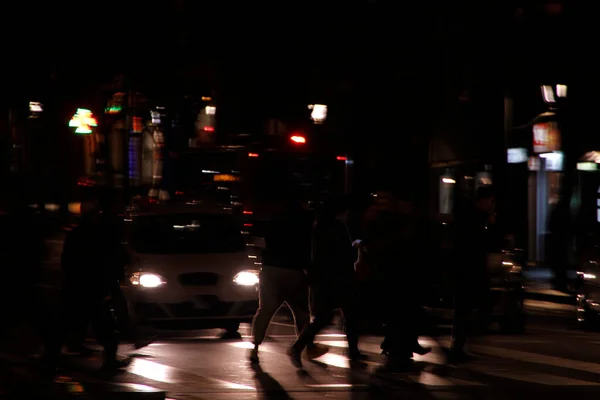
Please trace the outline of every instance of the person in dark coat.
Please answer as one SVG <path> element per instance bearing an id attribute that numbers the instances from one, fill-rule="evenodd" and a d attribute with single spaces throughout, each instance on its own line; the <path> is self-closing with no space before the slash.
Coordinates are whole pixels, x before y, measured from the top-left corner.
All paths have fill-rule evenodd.
<path id="1" fill-rule="evenodd" d="M 308 273 L 314 319 L 302 332 L 288 352 L 292 362 L 296 367 L 302 368 L 301 353 L 314 339 L 319 332 L 331 323 L 334 311 L 340 308 L 344 316 L 345 328 L 348 344 L 349 356 L 352 364 L 358 366 L 362 358 L 358 346 L 358 330 L 356 318 L 354 262 L 357 256 L 346 222 L 349 204 L 346 198 L 340 197 L 332 199 L 325 203 L 315 225 L 312 242 L 312 261 Z"/>
<path id="2" fill-rule="evenodd" d="M 258 364 L 258 348 L 265 338 L 270 321 L 281 305 L 285 303 L 289 308 L 293 315 L 297 335 L 310 323 L 308 279 L 306 273 L 311 261 L 311 236 L 313 219 L 311 213 L 304 209 L 299 197 L 288 191 L 288 197 L 284 199 L 281 210 L 273 218 L 270 223 L 265 236 L 265 248 L 262 252 L 262 267 L 260 272 L 259 295 L 259 307 L 253 321 L 252 328 L 254 339 L 254 347 L 249 356 L 251 363 Z M 328 348 L 310 342 L 306 349 L 310 358 L 316 358 L 326 353 Z"/>
<path id="3" fill-rule="evenodd" d="M 111 304 L 114 288 L 122 278 L 122 269 L 118 266 L 121 255 L 121 244 L 111 217 L 95 208 L 84 213 L 80 225 L 70 231 L 65 240 L 61 262 L 63 271 L 64 282 L 63 286 L 67 318 L 67 329 L 70 344 L 80 346 L 84 340 L 88 324 L 91 323 L 96 338 L 104 349 L 104 360 L 102 369 L 108 372 L 124 367 L 128 364 L 117 359 L 118 339 L 116 333 L 116 322 L 111 309 Z"/>
<path id="4" fill-rule="evenodd" d="M 457 211 L 454 224 L 455 250 L 455 307 L 451 345 L 448 351 L 448 362 L 453 363 L 467 361 L 472 357 L 463 350 L 469 336 L 484 329 L 485 322 L 490 313 L 491 302 L 490 297 L 490 278 L 488 268 L 488 255 L 493 249 L 496 221 L 494 193 L 492 187 L 484 186 L 477 189 L 474 203 L 464 202 Z M 477 319 L 473 319 L 474 311 L 477 315 Z"/>

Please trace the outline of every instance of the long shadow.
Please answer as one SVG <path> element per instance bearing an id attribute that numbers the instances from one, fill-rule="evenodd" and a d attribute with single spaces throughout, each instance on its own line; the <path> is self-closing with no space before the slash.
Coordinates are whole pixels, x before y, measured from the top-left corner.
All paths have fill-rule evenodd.
<path id="1" fill-rule="evenodd" d="M 252 367 L 255 373 L 254 378 L 257 384 L 260 388 L 258 391 L 258 398 L 266 400 L 290 400 L 292 399 L 287 392 L 280 383 L 269 374 L 264 371 L 259 365 Z"/>

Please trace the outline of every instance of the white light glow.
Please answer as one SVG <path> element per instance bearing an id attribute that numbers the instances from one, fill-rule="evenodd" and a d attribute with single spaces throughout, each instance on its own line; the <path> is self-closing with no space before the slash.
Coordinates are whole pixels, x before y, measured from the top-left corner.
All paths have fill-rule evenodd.
<path id="1" fill-rule="evenodd" d="M 454 179 L 450 178 L 442 178 L 442 182 L 445 183 L 450 184 L 454 184 L 457 182 Z"/>
<path id="2" fill-rule="evenodd" d="M 542 87 L 542 94 L 545 102 L 548 103 L 555 103 L 554 91 L 553 90 L 552 86 L 545 85 L 543 86 Z"/>
<path id="3" fill-rule="evenodd" d="M 29 104 L 29 108 L 31 112 L 41 112 L 43 111 L 43 107 L 42 103 L 36 102 L 30 102 Z"/>
<path id="4" fill-rule="evenodd" d="M 597 163 L 593 162 L 579 162 L 581 163 L 577 163 L 577 170 L 584 171 L 596 171 L 597 169 Z"/>
<path id="5" fill-rule="evenodd" d="M 216 113 L 216 107 L 212 106 L 206 106 L 205 109 L 206 114 L 209 115 L 215 115 Z"/>
<path id="6" fill-rule="evenodd" d="M 154 274 L 148 273 L 135 273 L 131 276 L 130 281 L 133 285 L 137 285 L 148 288 L 154 288 L 166 283 L 160 276 Z"/>
<path id="7" fill-rule="evenodd" d="M 309 105 L 309 109 L 313 110 L 312 111 L 311 114 L 311 118 L 315 123 L 319 124 L 324 122 L 327 116 L 327 106 L 325 105 L 319 104 L 315 104 L 313 105 Z"/>
<path id="8" fill-rule="evenodd" d="M 258 274 L 256 271 L 243 271 L 239 273 L 234 277 L 233 282 L 239 285 L 246 286 L 253 286 L 259 283 L 259 279 Z"/>
<path id="9" fill-rule="evenodd" d="M 559 98 L 566 98 L 567 96 L 567 85 L 563 85 L 560 84 L 556 85 L 556 93 Z"/>
<path id="10" fill-rule="evenodd" d="M 510 148 L 508 149 L 507 150 L 507 162 L 510 163 L 524 163 L 528 161 L 528 157 L 527 150 L 524 148 Z"/>

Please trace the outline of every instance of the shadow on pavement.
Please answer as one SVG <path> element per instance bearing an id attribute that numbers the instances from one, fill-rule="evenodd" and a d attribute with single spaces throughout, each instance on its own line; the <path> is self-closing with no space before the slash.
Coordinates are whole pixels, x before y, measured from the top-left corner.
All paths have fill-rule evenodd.
<path id="1" fill-rule="evenodd" d="M 257 366 L 253 366 L 254 373 L 254 378 L 257 384 L 258 388 L 258 398 L 266 400 L 291 400 L 291 398 L 281 384 L 269 374 L 264 371 L 259 365 L 255 365 Z"/>

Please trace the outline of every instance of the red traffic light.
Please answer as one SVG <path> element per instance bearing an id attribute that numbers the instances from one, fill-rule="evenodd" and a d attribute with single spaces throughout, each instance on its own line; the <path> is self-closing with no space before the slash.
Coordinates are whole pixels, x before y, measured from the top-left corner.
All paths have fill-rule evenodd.
<path id="1" fill-rule="evenodd" d="M 294 135 L 290 137 L 290 140 L 296 144 L 305 144 L 306 142 L 306 138 L 303 136 L 298 135 Z"/>

